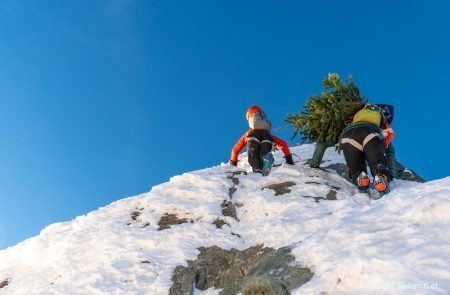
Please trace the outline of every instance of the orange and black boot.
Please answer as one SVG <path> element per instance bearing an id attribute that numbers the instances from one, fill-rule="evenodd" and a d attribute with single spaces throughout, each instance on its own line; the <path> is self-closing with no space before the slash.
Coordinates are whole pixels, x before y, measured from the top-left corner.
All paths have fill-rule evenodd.
<path id="1" fill-rule="evenodd" d="M 370 180 L 368 176 L 365 172 L 361 172 L 357 179 L 357 185 L 360 193 L 366 193 L 369 189 L 370 184 Z"/>
<path id="2" fill-rule="evenodd" d="M 388 177 L 382 174 L 377 174 L 374 179 L 374 184 L 375 188 L 378 192 L 380 198 L 390 192 L 389 188 L 389 184 Z"/>

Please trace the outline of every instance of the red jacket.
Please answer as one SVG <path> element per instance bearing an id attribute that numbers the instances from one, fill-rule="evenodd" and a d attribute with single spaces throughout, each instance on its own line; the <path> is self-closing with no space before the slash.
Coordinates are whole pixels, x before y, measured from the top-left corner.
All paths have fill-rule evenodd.
<path id="1" fill-rule="evenodd" d="M 249 129 L 236 143 L 233 148 L 231 154 L 231 161 L 238 161 L 238 156 L 242 149 L 246 146 L 247 142 L 247 135 L 254 129 Z M 290 149 L 285 141 L 275 136 L 271 135 L 275 144 L 276 144 L 277 148 L 281 150 L 285 156 L 286 157 L 290 155 L 291 155 Z"/>
<path id="2" fill-rule="evenodd" d="M 382 126 L 382 132 L 385 138 L 384 139 L 386 147 L 387 148 L 388 148 L 390 143 L 394 138 L 395 134 L 392 128 L 391 129 L 388 123 L 386 123 L 385 126 Z"/>

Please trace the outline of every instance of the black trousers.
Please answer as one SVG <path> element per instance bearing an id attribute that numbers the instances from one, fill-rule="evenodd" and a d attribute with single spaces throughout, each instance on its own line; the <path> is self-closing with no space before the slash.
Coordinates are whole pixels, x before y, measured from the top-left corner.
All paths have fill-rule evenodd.
<path id="1" fill-rule="evenodd" d="M 273 139 L 269 132 L 265 130 L 252 130 L 247 136 L 247 143 L 248 161 L 250 165 L 253 169 L 253 171 L 261 170 L 263 167 L 264 158 L 270 151 L 271 153 L 272 147 Z"/>
<path id="2" fill-rule="evenodd" d="M 381 171 L 386 175 L 386 162 L 385 157 L 386 149 L 383 137 L 379 128 L 374 125 L 368 124 L 361 125 L 350 126 L 345 129 L 341 137 L 341 148 L 343 151 L 351 179 L 356 185 L 357 178 L 363 170 L 367 174 L 366 161 L 373 176 L 374 176 Z"/>

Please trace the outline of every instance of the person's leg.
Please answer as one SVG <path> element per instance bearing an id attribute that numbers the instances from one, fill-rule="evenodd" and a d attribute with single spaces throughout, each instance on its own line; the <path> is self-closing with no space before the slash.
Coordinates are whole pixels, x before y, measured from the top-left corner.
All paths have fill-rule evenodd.
<path id="1" fill-rule="evenodd" d="M 257 130 L 259 131 L 259 137 L 261 140 L 259 153 L 259 157 L 261 164 L 262 166 L 264 162 L 264 159 L 268 153 L 270 153 L 272 150 L 273 139 L 268 131 L 261 130 Z"/>
<path id="2" fill-rule="evenodd" d="M 370 170 L 373 176 L 375 176 L 378 174 L 383 174 L 389 180 L 391 175 L 389 170 L 386 166 L 386 161 L 385 157 L 386 149 L 384 142 L 381 138 L 376 137 L 365 144 L 364 148 L 364 154 L 368 164 Z"/>
<path id="3" fill-rule="evenodd" d="M 357 181 L 358 177 L 361 173 L 362 172 L 366 172 L 366 167 L 365 162 L 364 153 L 360 151 L 354 147 L 349 144 L 344 144 L 342 148 L 348 169 L 349 175 L 352 181 L 355 185 L 358 185 Z"/>
<path id="4" fill-rule="evenodd" d="M 358 178 L 362 172 L 367 172 L 366 169 L 365 159 L 362 146 L 360 142 L 361 137 L 363 137 L 365 132 L 365 128 L 357 127 L 346 130 L 342 135 L 341 142 L 341 148 L 344 154 L 350 178 L 352 182 L 356 185 L 358 185 Z"/>
<path id="5" fill-rule="evenodd" d="M 254 172 L 259 172 L 262 168 L 262 163 L 260 159 L 260 146 L 261 140 L 259 137 L 258 133 L 254 131 L 253 131 L 248 134 L 247 139 L 247 145 L 248 161 Z"/>
<path id="6" fill-rule="evenodd" d="M 389 182 L 391 179 L 391 175 L 388 168 L 386 166 L 386 161 L 385 157 L 386 149 L 384 141 L 382 138 L 375 137 L 366 144 L 364 148 L 364 153 L 373 176 L 374 176 L 374 185 L 376 189 L 380 194 L 384 194 L 389 192 Z"/>

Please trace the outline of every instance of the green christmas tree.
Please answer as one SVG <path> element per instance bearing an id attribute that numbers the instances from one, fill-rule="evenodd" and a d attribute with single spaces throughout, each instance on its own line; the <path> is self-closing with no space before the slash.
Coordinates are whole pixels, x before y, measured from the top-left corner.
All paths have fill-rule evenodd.
<path id="1" fill-rule="evenodd" d="M 343 82 L 337 73 L 331 73 L 323 82 L 324 91 L 321 96 L 312 96 L 304 106 L 302 111 L 297 114 L 290 115 L 284 120 L 294 128 L 294 133 L 293 138 L 300 134 L 302 137 L 302 143 L 307 142 L 320 142 L 332 145 L 337 142 L 349 116 L 353 115 L 364 106 L 367 100 L 361 96 L 358 88 L 354 83 L 350 74 Z"/>

